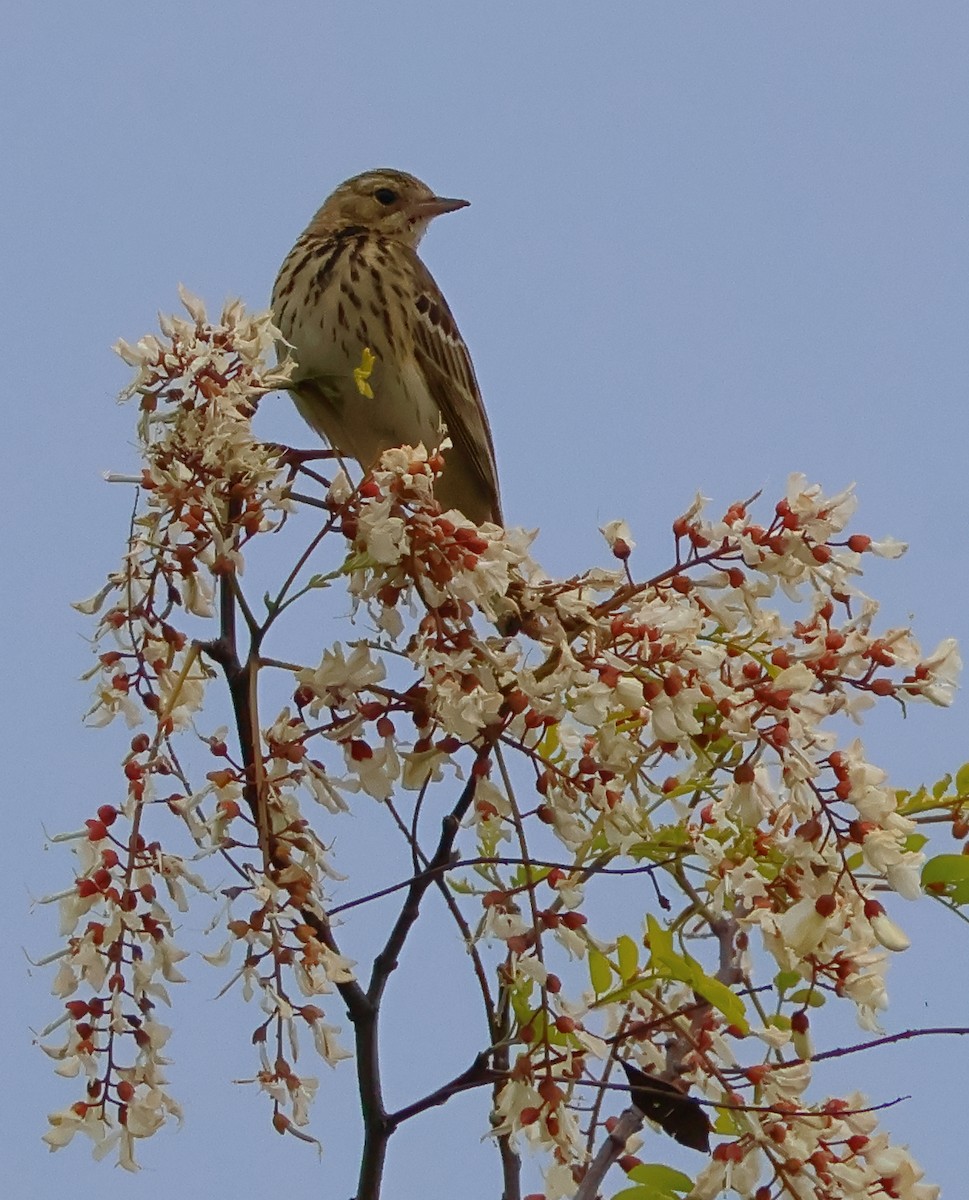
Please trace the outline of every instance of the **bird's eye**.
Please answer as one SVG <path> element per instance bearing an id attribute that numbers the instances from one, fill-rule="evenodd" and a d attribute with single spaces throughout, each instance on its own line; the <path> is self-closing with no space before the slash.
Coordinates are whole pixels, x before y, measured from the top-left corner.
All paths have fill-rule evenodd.
<path id="1" fill-rule="evenodd" d="M 374 196 L 381 205 L 386 206 L 392 205 L 398 198 L 398 194 L 393 189 L 385 187 L 379 187 L 374 192 Z"/>

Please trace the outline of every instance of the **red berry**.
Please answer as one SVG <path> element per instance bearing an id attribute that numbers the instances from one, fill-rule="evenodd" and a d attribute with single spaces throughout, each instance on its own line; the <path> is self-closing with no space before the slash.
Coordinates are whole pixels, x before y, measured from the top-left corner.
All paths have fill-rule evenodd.
<path id="1" fill-rule="evenodd" d="M 574 931 L 587 924 L 587 917 L 583 914 L 573 911 L 569 911 L 562 915 L 561 922 L 566 928 Z"/>

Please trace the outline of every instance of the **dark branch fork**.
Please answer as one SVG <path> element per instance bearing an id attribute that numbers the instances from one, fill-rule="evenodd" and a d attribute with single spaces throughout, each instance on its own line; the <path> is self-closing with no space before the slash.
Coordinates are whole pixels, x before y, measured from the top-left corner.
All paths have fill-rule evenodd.
<path id="1" fill-rule="evenodd" d="M 415 864 L 424 863 L 403 886 L 406 890 L 401 906 L 383 947 L 375 957 L 366 988 L 357 979 L 335 983 L 354 1031 L 359 1095 L 363 1114 L 364 1136 L 356 1200 L 379 1200 L 389 1140 L 399 1125 L 459 1093 L 477 1087 L 500 1084 L 507 1069 L 507 1049 L 500 1041 L 501 1024 L 480 965 L 476 964 L 485 999 L 491 1047 L 478 1053 L 469 1067 L 427 1095 L 389 1113 L 383 1098 L 379 1044 L 379 1017 L 386 987 L 419 915 L 425 894 L 432 885 L 438 886 L 467 937 L 468 929 L 455 909 L 443 875 L 453 865 L 455 840 L 474 798 L 479 772 L 475 768 L 450 812 L 443 818 L 437 846 L 428 860 L 411 836 Z M 235 576 L 226 572 L 219 581 L 219 638 L 199 644 L 199 649 L 222 669 L 230 695 L 244 772 L 243 794 L 255 825 L 265 871 L 272 875 L 275 844 L 267 814 L 256 688 L 261 665 L 260 647 L 277 611 L 274 607 L 261 626 L 242 604 Z M 504 1185 L 503 1200 L 520 1200 L 519 1161 L 506 1139 L 500 1139 Z M 328 916 L 307 906 L 300 913 L 321 943 L 336 955 L 341 953 Z M 496 731 L 483 739 L 476 761 L 483 766 L 488 761 L 500 732 Z M 238 616 L 241 609 L 248 630 L 249 648 L 244 661 L 240 654 Z M 226 524 L 232 529 L 236 517 L 230 504 Z"/>

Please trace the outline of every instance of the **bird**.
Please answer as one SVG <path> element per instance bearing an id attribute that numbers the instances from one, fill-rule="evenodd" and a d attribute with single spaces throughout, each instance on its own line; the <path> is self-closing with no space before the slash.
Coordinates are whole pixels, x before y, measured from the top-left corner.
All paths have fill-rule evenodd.
<path id="1" fill-rule="evenodd" d="M 283 262 L 272 292 L 272 316 L 296 363 L 288 386 L 300 415 L 341 455 L 355 459 L 367 473 L 386 449 L 421 443 L 429 450 L 439 447 L 446 433 L 451 442 L 434 493 L 443 510 L 456 509 L 475 524 L 503 522 L 493 439 L 470 355 L 445 298 L 416 249 L 433 218 L 466 207 L 469 201 L 439 196 L 417 177 L 401 171 L 380 167 L 357 175 L 340 184 L 320 207 Z"/>

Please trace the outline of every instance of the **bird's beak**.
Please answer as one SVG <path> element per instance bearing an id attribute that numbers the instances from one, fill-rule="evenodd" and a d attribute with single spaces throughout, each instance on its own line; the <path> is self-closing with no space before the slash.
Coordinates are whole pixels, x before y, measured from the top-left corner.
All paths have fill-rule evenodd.
<path id="1" fill-rule="evenodd" d="M 414 205 L 411 211 L 411 215 L 416 218 L 429 220 L 433 217 L 458 210 L 469 205 L 469 200 L 440 197 L 435 196 L 427 200 L 421 201 Z"/>

